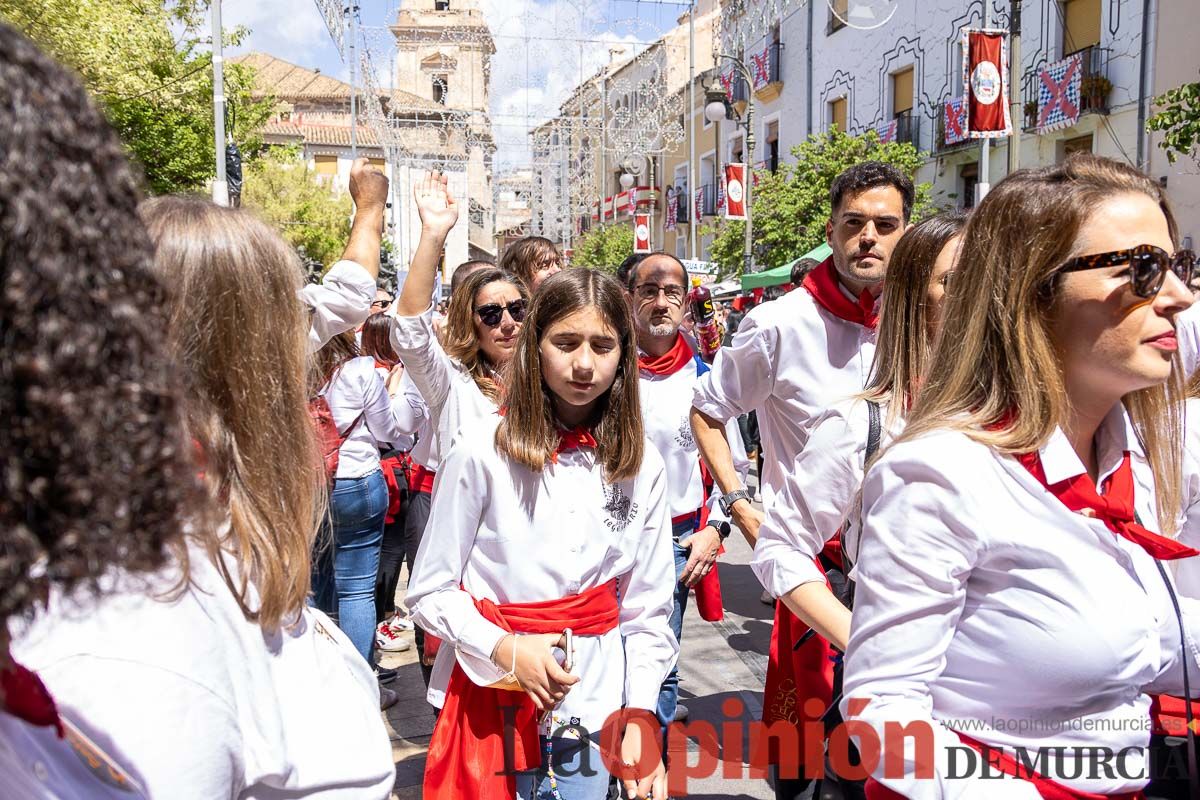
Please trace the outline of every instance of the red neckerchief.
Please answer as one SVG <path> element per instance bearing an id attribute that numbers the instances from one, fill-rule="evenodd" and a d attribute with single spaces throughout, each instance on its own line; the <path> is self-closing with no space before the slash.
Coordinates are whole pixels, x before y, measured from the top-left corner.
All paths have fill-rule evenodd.
<path id="1" fill-rule="evenodd" d="M 668 375 L 673 374 L 694 358 L 694 354 L 683 336 L 677 333 L 677 338 L 675 343 L 669 351 L 661 356 L 655 358 L 639 353 L 638 358 L 639 370 L 654 375 Z"/>
<path id="2" fill-rule="evenodd" d="M 802 285 L 823 308 L 843 320 L 861 325 L 873 331 L 878 325 L 878 317 L 875 311 L 876 299 L 868 290 L 863 290 L 856 303 L 847 298 L 840 288 L 831 256 L 806 275 Z"/>
<path id="3" fill-rule="evenodd" d="M 4 696 L 4 709 L 9 713 L 31 724 L 39 726 L 53 726 L 61 739 L 65 735 L 54 700 L 41 680 L 36 674 L 13 661 L 9 668 L 0 670 L 0 683 Z"/>
<path id="4" fill-rule="evenodd" d="M 1052 485 L 1047 484 L 1039 453 L 1035 452 L 1018 455 L 1017 459 L 1039 482 L 1070 510 L 1099 519 L 1115 534 L 1138 545 L 1154 558 L 1168 560 L 1200 555 L 1199 551 L 1149 530 L 1136 522 L 1134 503 L 1134 484 L 1130 453 L 1126 451 L 1120 466 L 1104 480 L 1105 493 L 1099 494 L 1093 481 L 1085 472 Z"/>
<path id="5" fill-rule="evenodd" d="M 552 463 L 557 463 L 557 456 L 565 451 L 587 447 L 593 449 L 597 448 L 597 442 L 590 430 L 583 426 L 579 426 L 569 431 L 560 431 L 560 440 L 555 452 L 551 457 Z"/>

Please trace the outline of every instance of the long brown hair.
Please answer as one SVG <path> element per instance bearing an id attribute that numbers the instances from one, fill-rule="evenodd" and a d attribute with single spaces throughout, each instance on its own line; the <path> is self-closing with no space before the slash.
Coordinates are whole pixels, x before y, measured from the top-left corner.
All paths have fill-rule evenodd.
<path id="1" fill-rule="evenodd" d="M 930 315 L 926 303 L 929 282 L 937 259 L 945 245 L 965 227 L 968 216 L 962 212 L 944 212 L 915 225 L 903 235 L 890 258 L 883 295 L 876 350 L 869 380 L 863 395 L 867 399 L 886 405 L 889 420 L 895 420 L 906 412 L 910 397 L 915 395 L 919 383 L 927 367 L 934 344 L 928 335 Z"/>
<path id="2" fill-rule="evenodd" d="M 350 330 L 334 336 L 314 354 L 310 361 L 309 370 L 308 392 L 310 397 L 316 396 L 326 386 L 332 382 L 337 373 L 345 363 L 360 356 L 360 352 L 354 331 Z"/>
<path id="3" fill-rule="evenodd" d="M 597 461 L 602 465 L 606 481 L 614 482 L 634 477 L 641 467 L 644 437 L 638 388 L 636 335 L 631 314 L 622 286 L 611 275 L 580 267 L 555 274 L 540 286 L 521 331 L 508 374 L 505 415 L 497 429 L 495 441 L 498 451 L 535 471 L 541 471 L 558 446 L 560 428 L 555 419 L 553 398 L 541 374 L 540 343 L 547 330 L 556 322 L 584 308 L 593 307 L 617 335 L 622 353 L 613 385 L 599 398 L 592 425 L 597 444 Z"/>
<path id="4" fill-rule="evenodd" d="M 1142 193 L 1157 203 L 1166 218 L 1173 239 L 1178 235 L 1174 217 L 1160 186 L 1139 171 L 1110 159 L 1079 154 L 1056 166 L 1015 172 L 995 186 L 972 216 L 965 229 L 954 281 L 944 308 L 944 320 L 933 360 L 900 440 L 912 439 L 934 429 L 955 429 L 1004 454 L 1030 452 L 1042 447 L 1068 416 L 1069 401 L 1050 324 L 1059 267 L 1073 255 L 1082 224 L 1096 208 L 1117 193 Z M 1182 381 L 1177 368 L 1166 383 L 1127 394 L 1123 399 L 1155 477 L 1158 519 L 1162 531 L 1174 531 L 1181 497 Z"/>
<path id="5" fill-rule="evenodd" d="M 533 280 L 535 273 L 549 263 L 554 262 L 561 264 L 562 256 L 555 244 L 548 239 L 538 236 L 526 236 L 506 246 L 499 264 L 499 268 L 515 275 L 528 287 L 529 291 L 533 292 Z"/>
<path id="6" fill-rule="evenodd" d="M 481 349 L 475 323 L 475 305 L 477 296 L 482 289 L 494 282 L 506 282 L 515 287 L 523 299 L 529 301 L 529 292 L 526 286 L 516 275 L 491 267 L 478 270 L 468 276 L 457 291 L 452 295 L 447 315 L 443 346 L 447 354 L 459 361 L 471 376 L 482 393 L 494 402 L 499 402 L 500 390 L 496 377 L 504 366 L 491 363 Z"/>
<path id="7" fill-rule="evenodd" d="M 246 617 L 269 632 L 294 619 L 304 606 L 309 589 L 311 549 L 323 505 L 323 472 L 308 411 L 306 385 L 308 315 L 296 292 L 303 284 L 302 268 L 294 251 L 275 232 L 247 211 L 221 208 L 200 197 L 162 197 L 144 203 L 141 212 L 156 246 L 155 269 L 174 290 L 170 310 L 170 347 L 186 375 L 189 428 L 205 458 L 205 473 L 212 495 L 228 508 L 229 528 L 223 536 L 212 530 L 203 537 L 208 555 L 221 572 Z M 231 551 L 238 567 L 236 579 L 226 567 L 221 551 Z M 257 608 L 252 607 L 251 581 L 259 597 Z"/>
<path id="8" fill-rule="evenodd" d="M 363 325 L 361 332 L 361 354 L 375 358 L 379 362 L 384 363 L 390 368 L 399 362 L 399 357 L 395 352 L 391 343 L 391 334 L 395 325 L 394 318 L 386 314 L 381 313 L 369 316 Z"/>

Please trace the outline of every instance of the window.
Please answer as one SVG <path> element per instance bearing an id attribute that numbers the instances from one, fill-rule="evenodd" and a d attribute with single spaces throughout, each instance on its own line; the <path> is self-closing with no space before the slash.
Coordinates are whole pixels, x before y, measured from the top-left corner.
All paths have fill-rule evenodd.
<path id="1" fill-rule="evenodd" d="M 448 78 L 444 75 L 438 75 L 433 77 L 432 88 L 432 98 L 435 103 L 443 105 L 447 105 L 448 85 Z"/>
<path id="2" fill-rule="evenodd" d="M 892 75 L 892 94 L 893 118 L 912 110 L 914 93 L 914 72 L 912 66 Z"/>
<path id="3" fill-rule="evenodd" d="M 1101 0 L 1063 0 L 1060 18 L 1063 24 L 1062 55 L 1067 55 L 1091 46 L 1100 45 L 1101 19 Z"/>
<path id="4" fill-rule="evenodd" d="M 960 200 L 963 209 L 970 209 L 975 207 L 979 170 L 979 166 L 977 162 L 961 165 L 959 172 L 959 181 L 961 188 Z"/>
<path id="5" fill-rule="evenodd" d="M 777 171 L 779 163 L 779 125 L 778 121 L 774 121 L 767 124 L 765 132 L 766 150 L 766 165 L 771 172 Z"/>
<path id="6" fill-rule="evenodd" d="M 830 127 L 837 126 L 840 131 L 847 132 L 847 113 L 848 107 L 847 98 L 843 97 L 829 102 L 828 107 Z"/>
<path id="7" fill-rule="evenodd" d="M 829 3 L 829 19 L 827 33 L 831 33 L 845 26 L 845 21 L 848 15 L 848 0 L 832 0 Z"/>
<path id="8" fill-rule="evenodd" d="M 743 163 L 744 149 L 743 137 L 739 136 L 731 140 L 730 145 L 730 163 Z"/>
<path id="9" fill-rule="evenodd" d="M 1069 156 L 1074 153 L 1091 153 L 1093 150 L 1093 134 L 1087 134 L 1082 136 L 1062 140 L 1059 144 L 1059 164 Z"/>
<path id="10" fill-rule="evenodd" d="M 369 164 L 380 169 L 382 171 L 386 171 L 387 160 L 383 158 L 369 157 L 368 160 Z"/>
<path id="11" fill-rule="evenodd" d="M 434 11 L 450 11 L 450 0 L 434 0 Z"/>
<path id="12" fill-rule="evenodd" d="M 334 155 L 315 155 L 314 159 L 317 175 L 323 177 L 332 177 L 336 175 L 338 171 L 338 158 Z"/>

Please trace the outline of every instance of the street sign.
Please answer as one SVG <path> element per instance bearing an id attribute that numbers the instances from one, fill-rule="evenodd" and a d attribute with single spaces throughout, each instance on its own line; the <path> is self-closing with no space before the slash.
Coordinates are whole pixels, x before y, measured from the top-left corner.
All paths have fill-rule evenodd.
<path id="1" fill-rule="evenodd" d="M 711 275 L 716 274 L 718 270 L 718 265 L 713 262 L 699 260 L 683 259 L 682 261 L 688 274 Z"/>

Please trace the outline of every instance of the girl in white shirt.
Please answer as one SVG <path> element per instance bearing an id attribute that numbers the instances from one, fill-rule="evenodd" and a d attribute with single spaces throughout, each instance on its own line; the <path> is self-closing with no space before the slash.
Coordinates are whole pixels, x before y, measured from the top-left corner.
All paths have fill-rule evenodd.
<path id="1" fill-rule="evenodd" d="M 429 699 L 442 708 L 430 747 L 425 776 L 425 797 L 546 798 L 558 793 L 565 800 L 597 800 L 606 796 L 609 768 L 635 765 L 620 775 L 630 797 L 666 797 L 662 760 L 641 757 L 643 735 L 651 753 L 658 726 L 653 714 L 660 686 L 678 653 L 669 625 L 674 574 L 663 461 L 644 437 L 639 413 L 636 340 L 622 288 L 609 276 L 580 268 L 549 278 L 539 290 L 514 354 L 504 414 L 464 429 L 443 462 L 434 494 L 429 536 L 423 541 L 406 601 L 418 622 L 446 641 L 434 669 Z M 619 755 L 599 753 L 600 729 L 622 706 L 638 711 L 640 723 L 611 722 L 622 735 Z M 567 648 L 567 628 L 573 629 L 573 663 L 560 663 L 553 648 Z M 506 764 L 505 738 L 516 758 Z"/>
<path id="2" fill-rule="evenodd" d="M 866 473 L 853 620 L 846 657 L 844 715 L 879 746 L 868 797 L 945 798 L 1136 797 L 1146 782 L 1150 692 L 1183 693 L 1187 674 L 1198 685 L 1196 604 L 1185 597 L 1177 620 L 1168 573 L 1160 561 L 1196 552 L 1170 539 L 1180 508 L 1180 383 L 1172 377 L 1175 316 L 1190 304 L 1190 269 L 1174 256 L 1176 227 L 1159 185 L 1127 165 L 1094 156 L 1074 156 L 1061 165 L 1016 173 L 995 186 L 967 224 L 935 356 L 903 433 Z"/>
<path id="3" fill-rule="evenodd" d="M 903 416 L 926 368 L 939 325 L 941 305 L 967 217 L 961 212 L 944 212 L 907 230 L 893 252 L 884 289 L 871 378 L 862 396 L 844 401 L 828 410 L 810 432 L 810 446 L 800 453 L 764 518 L 750 565 L 771 596 L 779 598 L 807 625 L 843 652 L 849 635 L 850 611 L 833 593 L 818 560 L 828 541 L 843 528 L 843 550 L 853 561 L 857 508 L 869 443 L 876 451 L 903 428 Z"/>

